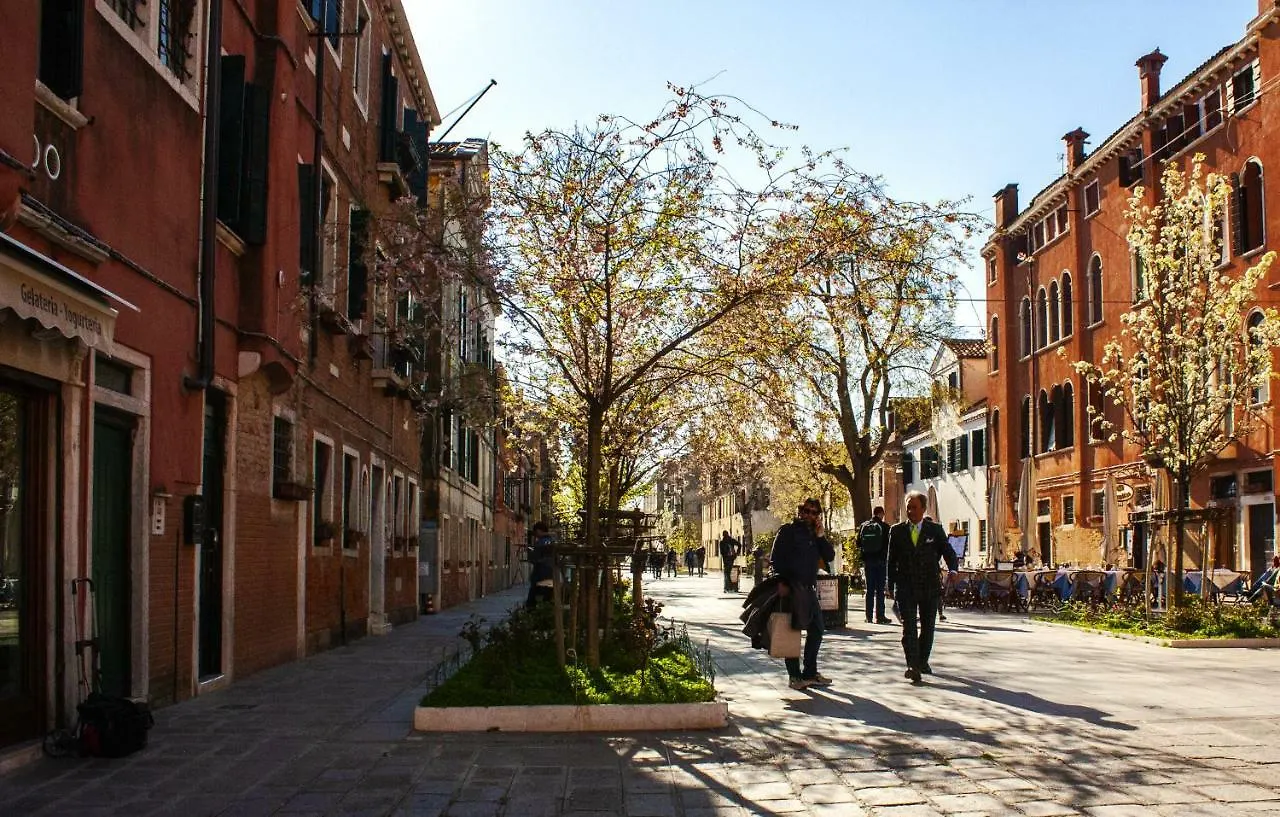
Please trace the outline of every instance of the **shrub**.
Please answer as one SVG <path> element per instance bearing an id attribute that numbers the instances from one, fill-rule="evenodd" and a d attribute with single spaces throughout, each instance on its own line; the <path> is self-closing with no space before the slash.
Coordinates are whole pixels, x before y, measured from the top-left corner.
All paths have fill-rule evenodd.
<path id="1" fill-rule="evenodd" d="M 1079 602 L 1067 602 L 1055 613 L 1036 617 L 1091 628 L 1148 635 L 1163 638 L 1257 638 L 1280 637 L 1280 628 L 1265 604 L 1229 605 L 1206 603 L 1192 596 L 1168 613 L 1153 613 L 1149 617 L 1143 607 L 1119 604 L 1093 606 Z"/>

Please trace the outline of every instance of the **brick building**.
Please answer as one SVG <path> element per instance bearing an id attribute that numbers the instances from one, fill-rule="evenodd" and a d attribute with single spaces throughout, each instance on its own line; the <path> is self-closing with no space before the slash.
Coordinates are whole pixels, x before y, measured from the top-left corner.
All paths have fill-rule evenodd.
<path id="1" fill-rule="evenodd" d="M 1151 198 L 1164 162 L 1188 163 L 1194 152 L 1207 155 L 1206 168 L 1230 175 L 1235 187 L 1223 231 L 1223 269 L 1236 275 L 1275 242 L 1275 185 L 1265 186 L 1263 168 L 1280 163 L 1280 143 L 1274 137 L 1279 106 L 1272 91 L 1280 74 L 1280 14 L 1274 0 L 1260 0 L 1258 16 L 1246 25 L 1244 37 L 1213 55 L 1186 77 L 1162 90 L 1161 69 L 1166 58 L 1157 50 L 1138 60 L 1138 112 L 1090 151 L 1085 147 L 1088 136 L 1080 127 L 1065 135 L 1066 172 L 1020 208 L 1016 184 L 1007 186 L 995 195 L 995 231 L 984 248 L 990 342 L 990 442 L 989 489 L 999 518 L 992 521 L 1009 551 L 1035 550 L 1044 562 L 1144 564 L 1149 534 L 1146 512 L 1167 505 L 1170 492 L 1161 472 L 1151 472 L 1133 445 L 1101 440 L 1089 420 L 1090 401 L 1116 422 L 1122 419 L 1070 369 L 1071 360 L 1097 360 L 1105 343 L 1119 333 L 1120 317 L 1139 298 L 1141 270 L 1127 245 L 1125 212 L 1132 187 L 1141 183 Z M 1271 406 L 1265 425 L 1219 458 L 1193 485 L 1192 507 L 1213 503 L 1230 509 L 1217 528 L 1216 561 L 1223 566 L 1257 571 L 1267 562 L 1275 537 L 1275 401 L 1265 392 L 1257 398 Z M 1193 566 L 1200 561 L 1199 544 L 1193 544 L 1187 558 Z M 1277 286 L 1268 279 L 1261 291 Z"/>
<path id="2" fill-rule="evenodd" d="M 368 275 L 371 228 L 394 200 L 424 183 L 426 130 L 439 118 L 399 0 L 275 2 L 0 0 L 0 489 L 0 747 L 32 738 L 70 717 L 78 700 L 74 632 L 96 606 L 103 689 L 165 704 L 416 615 L 419 426 L 411 395 L 421 375 L 393 336 L 401 311 Z"/>

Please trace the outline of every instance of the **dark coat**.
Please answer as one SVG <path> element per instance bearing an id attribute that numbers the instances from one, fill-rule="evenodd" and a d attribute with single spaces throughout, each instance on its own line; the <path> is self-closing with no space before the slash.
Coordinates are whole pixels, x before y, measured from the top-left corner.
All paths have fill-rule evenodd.
<path id="1" fill-rule="evenodd" d="M 783 601 L 778 589 L 783 580 L 774 575 L 753 586 L 743 603 L 743 611 L 739 619 L 744 622 L 743 634 L 749 636 L 753 648 L 766 650 L 770 649 L 770 636 L 768 625 L 771 614 L 781 610 Z M 794 623 L 794 606 L 793 608 L 793 627 Z"/>
<path id="2" fill-rule="evenodd" d="M 948 540 L 945 529 L 937 523 L 926 520 L 922 522 L 917 542 L 913 544 L 911 540 L 911 522 L 905 521 L 894 525 L 890 531 L 887 570 L 889 584 L 895 589 L 896 597 L 935 598 L 941 595 L 939 561 L 944 559 L 950 571 L 958 570 L 958 559 Z"/>
<path id="3" fill-rule="evenodd" d="M 800 519 L 783 525 L 776 534 L 770 558 L 774 571 L 793 587 L 814 587 L 818 573 L 820 560 L 829 565 L 834 562 L 835 555 L 834 548 L 827 538 L 815 536 L 812 528 Z"/>
<path id="4" fill-rule="evenodd" d="M 720 539 L 718 545 L 719 554 L 725 562 L 733 561 L 740 554 L 741 546 L 739 542 L 735 539 L 729 537 Z"/>
<path id="5" fill-rule="evenodd" d="M 553 579 L 554 575 L 554 566 L 553 539 L 549 536 L 542 536 L 537 539 L 531 547 L 529 557 L 531 565 L 530 584 L 536 584 L 541 581 Z"/>
<path id="6" fill-rule="evenodd" d="M 878 555 L 873 555 L 869 556 L 863 552 L 859 546 L 859 553 L 862 559 L 862 564 L 873 563 L 886 563 L 888 556 L 888 546 L 890 531 L 890 526 L 882 520 L 873 519 L 864 522 L 859 528 L 858 537 L 859 542 L 861 542 L 862 531 L 868 526 L 875 525 L 879 526 L 881 530 L 882 542 L 884 543 L 884 547 Z"/>

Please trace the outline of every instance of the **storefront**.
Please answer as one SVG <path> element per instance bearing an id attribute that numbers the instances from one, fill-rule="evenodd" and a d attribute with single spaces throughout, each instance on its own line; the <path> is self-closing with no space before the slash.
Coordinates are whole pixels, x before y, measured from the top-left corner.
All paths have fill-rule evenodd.
<path id="1" fill-rule="evenodd" d="M 134 308 L 87 279 L 5 233 L 0 233 L 0 747 L 40 736 L 68 706 L 69 689 L 53 669 L 73 656 L 68 618 L 86 613 L 69 598 L 67 576 L 74 576 L 85 562 L 82 521 L 86 470 L 81 456 L 85 413 L 86 360 L 93 350 L 111 352 L 117 307 Z"/>

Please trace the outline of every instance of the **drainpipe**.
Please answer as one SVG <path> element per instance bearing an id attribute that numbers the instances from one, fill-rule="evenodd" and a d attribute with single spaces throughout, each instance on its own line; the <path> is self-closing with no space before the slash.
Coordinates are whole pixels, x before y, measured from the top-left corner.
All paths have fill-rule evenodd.
<path id="1" fill-rule="evenodd" d="M 202 200 L 199 279 L 198 369 L 196 377 L 184 377 L 184 385 L 191 390 L 206 390 L 211 383 L 214 375 L 215 273 L 220 119 L 222 89 L 220 63 L 222 44 L 222 0 L 210 0 L 207 41 L 205 52 L 208 56 L 206 66 L 205 123 L 202 176 Z"/>
<path id="2" fill-rule="evenodd" d="M 308 336 L 308 357 L 310 364 L 314 366 L 318 350 L 318 308 L 316 291 L 322 272 L 324 225 L 323 176 L 322 160 L 324 145 L 324 93 L 327 32 L 324 27 L 327 16 L 327 4 L 322 4 L 322 17 L 317 22 L 315 40 L 316 67 L 315 74 L 313 160 L 312 176 L 313 216 L 313 242 L 310 263 L 312 267 L 308 298 L 308 314 L 310 326 Z"/>

